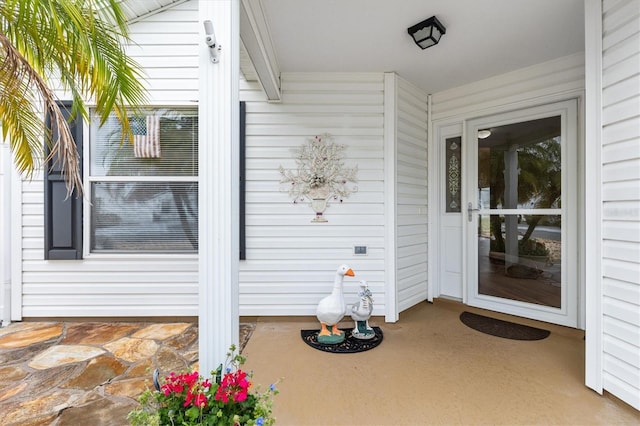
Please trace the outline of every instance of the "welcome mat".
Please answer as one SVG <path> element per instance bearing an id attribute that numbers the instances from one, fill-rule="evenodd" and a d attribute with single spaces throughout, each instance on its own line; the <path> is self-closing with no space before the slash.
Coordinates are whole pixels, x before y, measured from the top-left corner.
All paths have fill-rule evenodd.
<path id="1" fill-rule="evenodd" d="M 366 340 L 357 339 L 351 335 L 351 329 L 339 329 L 345 332 L 345 339 L 342 343 L 336 344 L 329 344 L 319 343 L 317 340 L 319 330 L 301 330 L 301 336 L 303 341 L 313 348 L 326 352 L 339 353 L 354 353 L 366 351 L 374 348 L 382 342 L 383 338 L 382 330 L 376 326 L 372 326 L 375 333 L 373 338 Z"/>
<path id="2" fill-rule="evenodd" d="M 498 319 L 488 317 L 464 311 L 460 316 L 460 320 L 467 326 L 483 333 L 499 337 L 516 340 L 540 340 L 550 336 L 550 331 L 529 326 L 514 323 Z"/>

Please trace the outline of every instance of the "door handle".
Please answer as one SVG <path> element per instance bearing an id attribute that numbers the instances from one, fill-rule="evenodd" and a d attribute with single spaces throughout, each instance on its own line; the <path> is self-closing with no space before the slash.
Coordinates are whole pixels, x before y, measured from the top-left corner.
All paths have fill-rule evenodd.
<path id="1" fill-rule="evenodd" d="M 468 214 L 468 221 L 471 222 L 472 222 L 473 216 L 473 212 L 477 212 L 481 210 L 479 209 L 474 209 L 473 206 L 472 202 L 470 202 L 469 201 L 467 210 Z"/>

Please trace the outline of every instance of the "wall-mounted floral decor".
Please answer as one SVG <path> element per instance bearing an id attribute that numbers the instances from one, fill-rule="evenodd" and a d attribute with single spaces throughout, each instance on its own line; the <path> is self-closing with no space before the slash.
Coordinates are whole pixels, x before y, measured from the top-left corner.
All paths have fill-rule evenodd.
<path id="1" fill-rule="evenodd" d="M 313 137 L 294 151 L 297 170 L 285 170 L 281 165 L 279 169 L 282 177 L 280 183 L 287 183 L 289 195 L 293 198 L 293 204 L 308 202 L 317 214 L 311 222 L 327 222 L 323 215 L 325 209 L 330 201 L 337 201 L 341 203 L 359 188 L 356 187 L 358 167 L 350 168 L 345 167 L 343 160 L 344 152 L 347 146 L 335 144 L 330 135 L 326 134 Z"/>

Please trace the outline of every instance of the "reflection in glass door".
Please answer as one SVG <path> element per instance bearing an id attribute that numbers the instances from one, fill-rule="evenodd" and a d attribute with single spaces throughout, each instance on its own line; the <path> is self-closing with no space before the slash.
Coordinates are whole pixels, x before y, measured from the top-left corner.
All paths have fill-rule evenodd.
<path id="1" fill-rule="evenodd" d="M 535 108 L 528 111 L 472 121 L 467 128 L 469 134 L 476 136 L 469 138 L 468 158 L 473 164 L 467 178 L 467 253 L 468 303 L 472 305 L 565 325 L 575 325 L 577 320 L 577 286 L 575 275 L 577 269 L 576 236 L 577 215 L 576 211 L 575 148 L 575 125 L 568 125 L 572 102 L 552 106 Z M 567 253 L 573 253 L 569 259 L 562 257 Z"/>
<path id="2" fill-rule="evenodd" d="M 478 222 L 478 293 L 487 295 L 559 308 L 561 304 L 561 230 L 562 222 L 561 199 L 561 122 L 558 116 L 490 128 L 491 134 L 484 139 L 478 139 L 478 202 L 483 210 L 489 210 L 488 214 L 480 214 Z M 542 208 L 548 214 L 535 214 Z"/>

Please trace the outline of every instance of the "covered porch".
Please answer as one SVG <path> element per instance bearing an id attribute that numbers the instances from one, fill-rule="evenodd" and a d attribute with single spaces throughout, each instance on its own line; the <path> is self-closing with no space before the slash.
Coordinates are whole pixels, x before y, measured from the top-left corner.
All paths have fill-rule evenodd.
<path id="1" fill-rule="evenodd" d="M 422 423 L 638 423 L 637 412 L 607 394 L 611 392 L 638 408 L 640 332 L 638 310 L 638 221 L 637 86 L 637 2 L 596 0 L 508 2 L 403 1 L 402 8 L 388 1 L 313 2 L 244 0 L 212 1 L 161 0 L 145 3 L 132 0 L 124 4 L 149 9 L 131 13 L 135 57 L 149 73 L 150 105 L 198 109 L 198 216 L 199 248 L 189 255 L 99 255 L 85 249 L 85 257 L 73 263 L 42 259 L 42 188 L 13 179 L 11 199 L 23 209 L 1 209 L 0 216 L 13 219 L 0 255 L 0 272 L 12 270 L 10 297 L 3 294 L 5 318 L 11 300 L 12 321 L 64 318 L 110 320 L 125 317 L 199 318 L 199 367 L 206 372 L 222 361 L 229 344 L 238 342 L 239 323 L 249 317 L 257 327 L 245 350 L 257 383 L 265 384 L 284 376 L 276 414 L 282 424 Z M 443 146 L 456 137 L 468 150 L 487 117 L 571 100 L 576 151 L 572 153 L 574 184 L 560 212 L 576 230 L 562 257 L 571 260 L 575 275 L 562 281 L 571 287 L 571 297 L 561 296 L 560 310 L 571 310 L 573 329 L 542 323 L 553 332 L 546 340 L 525 343 L 499 340 L 468 330 L 458 319 L 461 310 L 469 310 L 474 253 L 462 229 L 473 230 L 474 182 L 463 183 L 462 209 L 451 215 L 443 210 Z M 318 326 L 314 315 L 318 300 L 326 294 L 332 271 L 346 261 L 374 291 L 376 323 L 385 331 L 385 341 L 375 350 L 351 356 L 336 356 L 313 351 L 299 339 L 299 329 Z M 361 172 L 358 194 L 327 211 L 328 223 L 312 223 L 310 206 L 293 203 L 281 184 L 278 166 L 293 167 L 292 151 L 310 137 L 326 132 L 349 147 L 348 166 L 358 165 Z M 406 32 L 407 26 L 435 14 L 441 17 L 448 29 L 439 45 L 421 52 Z M 246 200 L 239 202 L 240 102 L 246 102 Z M 0 404 L 20 411 L 23 402 L 37 400 L 27 387 L 9 396 L 8 384 Z M 204 22 L 211 21 L 221 49 L 213 63 Z M 246 234 L 245 259 L 239 260 L 241 206 Z M 350 303 L 357 294 L 357 282 L 350 281 L 344 291 Z M 128 399 L 119 399 L 124 413 L 134 393 L 127 383 Z M 0 184 L 0 200 L 9 197 Z M 139 368 L 137 379 L 149 380 Z"/>
<path id="2" fill-rule="evenodd" d="M 399 323 L 387 324 L 378 316 L 371 323 L 382 328 L 385 340 L 371 351 L 352 354 L 333 354 L 315 350 L 302 341 L 299 330 L 318 327 L 309 317 L 270 317 L 242 318 L 240 323 L 252 325 L 242 353 L 248 357 L 246 370 L 254 370 L 254 383 L 265 387 L 276 381 L 280 394 L 275 397 L 275 416 L 279 425 L 300 425 L 533 424 L 639 424 L 640 413 L 606 392 L 602 397 L 584 386 L 584 333 L 578 330 L 491 313 L 444 300 L 437 300 L 434 304 L 422 303 L 402 313 Z M 0 410 L 7 425 L 42 424 L 62 425 L 91 424 L 97 426 L 127 425 L 126 417 L 139 393 L 151 384 L 151 371 L 155 366 L 165 373 L 179 366 L 198 366 L 196 323 L 96 322 L 32 323 L 25 322 L 0 329 L 0 358 L 3 362 L 0 384 Z M 515 341 L 483 334 L 464 325 L 458 317 L 465 310 L 544 328 L 552 332 L 546 339 L 534 341 Z M 86 358 L 76 349 L 77 360 L 62 360 L 48 367 L 39 352 L 61 350 L 75 344 L 102 353 Z"/>
<path id="3" fill-rule="evenodd" d="M 279 423 L 289 425 L 328 425 L 507 424 L 626 424 L 640 421 L 640 413 L 611 395 L 600 396 L 584 386 L 584 331 L 494 313 L 440 299 L 432 303 L 421 303 L 400 314 L 399 323 L 391 324 L 374 321 L 384 331 L 384 340 L 376 349 L 356 354 L 334 354 L 317 351 L 303 343 L 299 336 L 299 328 L 316 328 L 314 321 L 285 318 L 279 319 L 258 318 L 256 329 L 245 349 L 248 367 L 254 370 L 256 383 L 266 384 L 283 376 L 274 411 Z M 458 317 L 464 310 L 550 330 L 551 334 L 546 339 L 535 341 L 516 341 L 483 334 L 464 325 Z M 353 323 L 345 322 L 345 327 L 351 327 Z"/>

